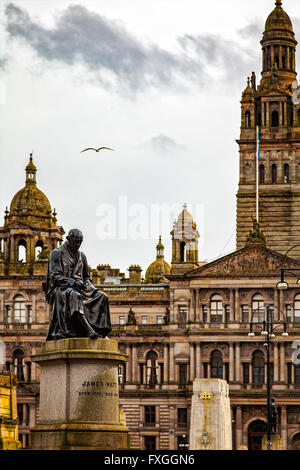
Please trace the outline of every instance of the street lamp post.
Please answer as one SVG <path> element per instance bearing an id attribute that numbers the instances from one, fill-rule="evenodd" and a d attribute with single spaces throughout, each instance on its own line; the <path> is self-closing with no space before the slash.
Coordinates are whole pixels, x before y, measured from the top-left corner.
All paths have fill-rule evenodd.
<path id="1" fill-rule="evenodd" d="M 287 325 L 283 312 L 277 307 L 280 313 L 284 316 L 284 320 L 283 322 L 279 320 L 274 323 L 273 312 L 273 308 L 268 304 L 265 311 L 264 320 L 261 322 L 253 322 L 253 316 L 258 310 L 258 316 L 260 313 L 260 309 L 254 310 L 251 316 L 250 329 L 248 336 L 252 337 L 256 335 L 253 330 L 254 325 L 258 327 L 258 333 L 266 337 L 266 341 L 264 344 L 267 354 L 267 450 L 271 450 L 271 444 L 272 424 L 274 424 L 272 421 L 272 406 L 271 391 L 270 368 L 270 349 L 271 339 L 275 337 L 275 331 L 279 328 L 283 326 L 283 332 L 280 334 L 283 336 L 288 336 Z"/>
<path id="2" fill-rule="evenodd" d="M 300 285 L 300 268 L 284 268 L 284 264 L 287 256 L 289 252 L 293 250 L 295 248 L 300 246 L 300 245 L 295 245 L 290 248 L 287 251 L 284 256 L 280 270 L 280 280 L 277 284 L 277 288 L 281 290 L 285 290 L 288 289 L 289 285 L 288 284 L 285 280 L 284 275 L 286 273 L 291 274 L 296 277 L 297 277 L 297 284 Z"/>

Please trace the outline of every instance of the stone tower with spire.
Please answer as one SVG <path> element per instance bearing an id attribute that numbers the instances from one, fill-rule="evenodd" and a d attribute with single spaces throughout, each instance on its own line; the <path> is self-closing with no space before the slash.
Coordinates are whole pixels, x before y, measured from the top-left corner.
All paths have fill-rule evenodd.
<path id="1" fill-rule="evenodd" d="M 194 221 L 192 216 L 187 209 L 186 203 L 182 211 L 179 215 L 177 221 L 174 222 L 173 230 L 171 231 L 172 239 L 172 265 L 171 274 L 183 274 L 192 270 L 198 267 L 198 245 L 199 233 L 195 222 Z"/>
<path id="2" fill-rule="evenodd" d="M 285 254 L 289 247 L 300 244 L 300 93 L 296 78 L 295 52 L 297 43 L 290 18 L 283 9 L 281 1 L 276 1 L 275 8 L 267 19 L 261 43 L 262 47 L 262 77 L 257 87 L 255 74 L 248 78 L 247 86 L 243 93 L 241 103 L 241 133 L 238 141 L 240 156 L 240 165 L 239 186 L 237 196 L 237 219 L 236 240 L 238 249 L 244 247 L 256 215 L 257 147 L 257 125 L 259 129 L 260 147 L 258 167 L 259 199 L 259 224 L 264 233 L 268 248 Z M 300 258 L 300 246 L 293 252 L 296 257 Z"/>
<path id="3" fill-rule="evenodd" d="M 15 194 L 11 202 L 10 209 L 6 208 L 4 220 L 4 226 L 0 228 L 0 276 L 12 276 L 45 275 L 47 270 L 47 261 L 49 253 L 61 243 L 64 232 L 63 227 L 57 226 L 56 211 L 52 211 L 50 203 L 46 195 L 36 186 L 36 174 L 37 170 L 33 162 L 32 154 L 30 154 L 29 162 L 25 169 L 26 175 L 25 186 Z"/>

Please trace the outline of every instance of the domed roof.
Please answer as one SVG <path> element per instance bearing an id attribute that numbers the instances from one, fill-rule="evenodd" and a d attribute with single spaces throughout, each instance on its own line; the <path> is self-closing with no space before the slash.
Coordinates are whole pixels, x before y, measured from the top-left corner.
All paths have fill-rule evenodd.
<path id="1" fill-rule="evenodd" d="M 282 2 L 280 1 L 276 1 L 276 5 L 275 9 L 271 12 L 266 21 L 265 28 L 266 31 L 275 30 L 280 30 L 284 29 L 293 32 L 293 26 L 291 20 L 286 12 L 281 8 Z"/>
<path id="2" fill-rule="evenodd" d="M 26 215 L 35 216 L 44 216 L 51 217 L 51 206 L 49 200 L 43 192 L 37 188 L 36 183 L 36 168 L 33 162 L 31 153 L 30 160 L 26 168 L 26 183 L 24 187 L 16 193 L 11 202 L 10 209 L 10 216 Z"/>
<path id="3" fill-rule="evenodd" d="M 166 275 L 169 275 L 171 271 L 171 267 L 170 266 L 163 258 L 158 258 L 160 259 L 157 259 L 147 268 L 145 276 L 145 283 L 163 283 L 170 282 L 166 279 Z"/>
<path id="4" fill-rule="evenodd" d="M 166 279 L 166 275 L 169 275 L 171 271 L 171 267 L 164 259 L 164 246 L 161 241 L 161 235 L 159 241 L 156 247 L 157 253 L 156 260 L 147 268 L 145 276 L 145 283 L 163 283 L 170 282 Z"/>
<path id="5" fill-rule="evenodd" d="M 10 207 L 10 215 L 26 214 L 30 213 L 32 215 L 40 215 L 51 216 L 51 206 L 49 201 L 45 194 L 35 186 L 24 185 L 26 186 L 16 193 L 16 194 L 13 198 Z"/>

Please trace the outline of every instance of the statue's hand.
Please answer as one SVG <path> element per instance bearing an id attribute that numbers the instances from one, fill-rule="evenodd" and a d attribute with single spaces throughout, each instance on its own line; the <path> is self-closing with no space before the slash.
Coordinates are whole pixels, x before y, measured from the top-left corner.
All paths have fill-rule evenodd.
<path id="1" fill-rule="evenodd" d="M 79 291 L 84 291 L 86 289 L 84 283 L 81 281 L 76 280 L 75 285 L 75 289 Z"/>

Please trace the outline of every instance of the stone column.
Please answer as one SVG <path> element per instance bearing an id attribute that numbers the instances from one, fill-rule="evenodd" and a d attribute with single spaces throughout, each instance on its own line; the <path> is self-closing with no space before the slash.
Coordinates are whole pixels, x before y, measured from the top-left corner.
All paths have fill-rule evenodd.
<path id="1" fill-rule="evenodd" d="M 230 383 L 234 381 L 234 350 L 233 343 L 230 343 L 229 346 L 229 381 Z"/>
<path id="2" fill-rule="evenodd" d="M 285 354 L 284 343 L 281 343 L 280 346 L 280 380 L 281 382 L 285 382 Z"/>
<path id="3" fill-rule="evenodd" d="M 249 384 L 252 384 L 253 372 L 252 363 L 250 360 L 249 365 Z"/>
<path id="4" fill-rule="evenodd" d="M 282 69 L 282 47 L 283 46 L 279 45 L 279 69 Z"/>
<path id="5" fill-rule="evenodd" d="M 282 406 L 281 409 L 281 430 L 282 446 L 282 450 L 287 450 L 287 408 L 286 406 Z"/>
<path id="6" fill-rule="evenodd" d="M 30 404 L 29 407 L 29 425 L 30 429 L 31 427 L 35 426 L 36 422 L 36 410 L 35 406 Z"/>
<path id="7" fill-rule="evenodd" d="M 201 321 L 200 316 L 199 299 L 199 290 L 197 287 L 196 292 L 196 300 L 195 298 L 196 306 L 196 322 Z"/>
<path id="8" fill-rule="evenodd" d="M 196 343 L 196 379 L 201 378 L 201 348 L 200 343 Z"/>
<path id="9" fill-rule="evenodd" d="M 287 47 L 287 54 L 286 58 L 287 64 L 287 69 L 290 70 L 290 49 L 291 48 Z"/>
<path id="10" fill-rule="evenodd" d="M 234 293 L 233 289 L 230 289 L 230 320 L 231 322 L 234 321 Z"/>
<path id="11" fill-rule="evenodd" d="M 170 382 L 174 383 L 174 366 L 175 368 L 174 359 L 174 343 L 170 343 L 170 348 L 169 352 L 170 356 L 169 367 L 169 380 Z"/>
<path id="12" fill-rule="evenodd" d="M 164 383 L 166 383 L 167 384 L 169 380 L 169 356 L 168 345 L 166 344 L 164 344 Z"/>
<path id="13" fill-rule="evenodd" d="M 130 382 L 132 381 L 131 361 L 131 346 L 132 345 L 128 344 L 126 346 L 126 354 L 128 357 L 128 361 L 126 367 L 127 365 L 127 372 L 126 376 L 127 380 L 125 381 Z"/>
<path id="14" fill-rule="evenodd" d="M 195 350 L 193 342 L 192 344 L 191 342 L 189 346 L 190 350 L 190 381 L 193 382 L 195 378 Z"/>
<path id="15" fill-rule="evenodd" d="M 277 383 L 279 378 L 279 370 L 278 353 L 278 343 L 273 343 L 274 353 L 274 382 Z"/>
<path id="16" fill-rule="evenodd" d="M 270 115 L 269 106 L 269 102 L 267 102 L 266 105 L 266 123 L 267 127 L 269 127 L 270 121 Z"/>
<path id="17" fill-rule="evenodd" d="M 237 406 L 236 409 L 236 449 L 240 449 L 239 448 L 242 444 L 242 410 L 241 406 Z"/>
<path id="18" fill-rule="evenodd" d="M 138 366 L 136 358 L 136 345 L 134 344 L 132 344 L 132 348 L 131 363 L 132 377 L 132 381 L 135 382 L 137 381 L 137 370 Z"/>
<path id="19" fill-rule="evenodd" d="M 239 290 L 237 287 L 235 290 L 235 321 L 239 322 L 240 320 L 240 313 L 239 296 Z"/>
<path id="20" fill-rule="evenodd" d="M 235 378 L 236 382 L 240 382 L 241 380 L 241 371 L 240 354 L 240 343 L 236 343 L 235 348 L 235 356 L 236 372 L 236 376 Z"/>

